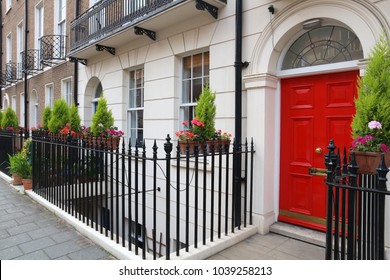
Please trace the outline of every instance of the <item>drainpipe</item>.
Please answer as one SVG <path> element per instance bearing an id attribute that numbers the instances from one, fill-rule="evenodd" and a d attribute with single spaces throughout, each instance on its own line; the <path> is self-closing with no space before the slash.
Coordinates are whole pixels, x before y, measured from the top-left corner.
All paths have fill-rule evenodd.
<path id="1" fill-rule="evenodd" d="M 79 105 L 78 100 L 78 63 L 76 59 L 74 62 L 74 77 L 73 82 L 74 90 L 73 88 L 74 96 L 74 103 L 77 107 Z M 75 3 L 75 18 L 77 18 L 79 14 L 79 0 L 76 0 Z"/>
<path id="2" fill-rule="evenodd" d="M 0 0 L 0 81 L 2 86 L 3 82 L 3 72 L 2 63 L 3 45 L 3 39 L 2 41 L 3 35 L 3 26 L 2 21 L 3 23 L 2 10 L 2 0 Z M 0 87 L 0 111 L 3 107 L 2 102 L 2 87 L 1 85 Z"/>
<path id="3" fill-rule="evenodd" d="M 241 222 L 241 154 L 238 152 L 241 150 L 242 134 L 242 65 L 243 67 L 242 60 L 242 0 L 236 0 L 236 20 L 235 57 L 235 61 L 234 65 L 235 69 L 235 139 L 234 146 L 233 167 L 234 180 L 233 191 L 234 226 L 240 227 Z"/>
<path id="4" fill-rule="evenodd" d="M 28 96 L 29 98 L 28 89 L 28 71 L 24 71 L 24 110 L 25 114 L 24 118 L 25 128 L 25 139 L 29 138 L 29 134 L 28 117 L 29 113 L 28 106 Z M 24 69 L 26 69 L 27 63 L 27 55 L 28 41 L 27 43 L 28 37 L 28 0 L 25 0 L 24 5 L 24 27 L 25 31 L 24 46 L 24 57 L 23 61 Z"/>

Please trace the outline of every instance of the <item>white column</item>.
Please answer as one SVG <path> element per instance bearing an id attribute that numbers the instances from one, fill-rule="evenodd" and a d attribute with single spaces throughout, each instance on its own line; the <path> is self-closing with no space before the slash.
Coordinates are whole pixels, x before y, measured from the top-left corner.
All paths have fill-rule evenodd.
<path id="1" fill-rule="evenodd" d="M 276 215 L 278 211 L 279 189 L 279 143 L 280 117 L 278 85 L 278 79 L 274 76 L 267 74 L 256 74 L 244 77 L 244 86 L 247 92 L 247 130 L 249 135 L 253 136 L 256 151 L 255 156 L 254 185 L 254 222 L 258 227 L 259 233 L 264 234 L 269 232 L 269 228 L 276 220 Z"/>

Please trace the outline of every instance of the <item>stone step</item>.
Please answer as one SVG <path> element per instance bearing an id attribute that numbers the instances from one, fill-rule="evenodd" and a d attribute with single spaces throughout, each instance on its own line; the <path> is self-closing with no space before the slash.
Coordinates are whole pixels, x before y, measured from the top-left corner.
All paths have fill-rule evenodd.
<path id="1" fill-rule="evenodd" d="M 326 243 L 326 236 L 325 232 L 322 232 L 302 227 L 282 222 L 277 222 L 270 226 L 270 231 L 277 234 L 285 236 L 302 241 L 319 246 L 325 247 Z"/>

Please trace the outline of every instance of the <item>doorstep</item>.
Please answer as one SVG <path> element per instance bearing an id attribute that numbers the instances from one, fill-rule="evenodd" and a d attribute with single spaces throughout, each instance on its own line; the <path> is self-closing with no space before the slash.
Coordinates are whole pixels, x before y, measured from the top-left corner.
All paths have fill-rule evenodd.
<path id="1" fill-rule="evenodd" d="M 270 226 L 270 232 L 277 233 L 277 234 L 285 236 L 302 241 L 322 247 L 326 247 L 326 236 L 325 232 L 322 232 L 302 227 L 286 223 L 281 222 L 277 222 Z"/>

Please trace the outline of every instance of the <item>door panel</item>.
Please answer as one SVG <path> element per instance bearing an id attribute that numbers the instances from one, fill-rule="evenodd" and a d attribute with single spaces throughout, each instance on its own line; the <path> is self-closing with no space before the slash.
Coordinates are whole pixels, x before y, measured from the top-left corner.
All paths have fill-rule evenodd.
<path id="1" fill-rule="evenodd" d="M 319 168 L 324 169 L 324 157 L 330 139 L 334 139 L 336 144 L 340 147 L 349 146 L 351 142 L 351 131 L 350 124 L 352 120 L 352 116 L 355 112 L 354 99 L 357 94 L 357 84 L 358 70 L 349 72 L 283 79 L 281 83 L 282 96 L 281 101 L 281 147 L 280 170 L 280 211 L 279 220 L 317 229 L 325 230 L 326 196 L 326 187 L 323 181 L 325 177 L 309 174 L 309 168 Z"/>

